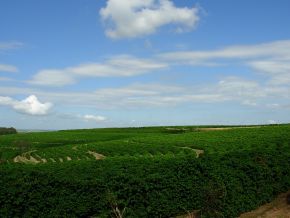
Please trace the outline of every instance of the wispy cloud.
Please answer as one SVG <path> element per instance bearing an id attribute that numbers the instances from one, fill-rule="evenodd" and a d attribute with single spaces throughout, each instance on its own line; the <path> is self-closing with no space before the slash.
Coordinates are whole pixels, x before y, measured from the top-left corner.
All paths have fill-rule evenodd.
<path id="1" fill-rule="evenodd" d="M 288 102 L 290 98 L 290 86 L 278 86 L 260 83 L 255 81 L 239 77 L 226 77 L 215 83 L 198 84 L 198 86 L 185 86 L 168 84 L 148 83 L 137 83 L 125 86 L 110 88 L 104 88 L 89 92 L 84 92 L 46 91 L 34 89 L 25 89 L 9 87 L 0 87 L 0 93 L 7 95 L 37 93 L 37 95 L 48 101 L 54 102 L 58 106 L 63 105 L 77 107 L 89 107 L 97 109 L 113 110 L 118 109 L 138 109 L 164 107 L 173 107 L 184 104 L 213 104 L 221 102 L 229 102 L 236 103 L 250 107 L 257 106 L 261 107 L 276 103 L 278 99 L 284 102 Z"/>
<path id="2" fill-rule="evenodd" d="M 41 103 L 36 96 L 32 95 L 21 101 L 17 100 L 13 99 L 14 98 L 0 96 L 0 105 L 7 106 L 9 106 L 16 111 L 19 112 L 26 114 L 33 115 L 47 115 L 52 106 L 52 104 L 48 102 L 44 103 Z"/>
<path id="3" fill-rule="evenodd" d="M 278 85 L 281 84 L 290 84 L 290 40 L 282 40 L 273 42 L 255 45 L 234 46 L 226 47 L 222 49 L 207 51 L 194 51 L 172 52 L 160 54 L 158 56 L 161 60 L 177 64 L 199 66 L 209 66 L 214 63 L 214 67 L 215 66 L 221 63 L 233 64 L 233 59 L 238 61 L 245 66 L 252 68 L 256 72 L 263 73 L 264 75 L 269 77 L 269 83 Z M 219 62 L 222 60 L 223 62 Z"/>
<path id="4" fill-rule="evenodd" d="M 57 86 L 62 86 L 74 84 L 80 79 L 88 77 L 129 77 L 147 73 L 151 73 L 157 70 L 169 68 L 173 65 L 185 65 L 209 67 L 229 64 L 234 65 L 236 60 L 246 67 L 252 68 L 256 73 L 260 73 L 269 78 L 269 83 L 278 85 L 281 84 L 286 84 L 290 82 L 290 40 L 279 41 L 255 45 L 234 46 L 226 47 L 222 49 L 207 51 L 179 51 L 159 54 L 152 58 L 145 59 L 127 55 L 122 55 L 113 57 L 103 62 L 98 62 L 86 63 L 61 69 L 44 69 L 37 72 L 29 82 L 34 85 Z"/>
<path id="5" fill-rule="evenodd" d="M 18 68 L 12 65 L 2 64 L 0 64 L 0 72 L 18 72 Z"/>
<path id="6" fill-rule="evenodd" d="M 0 77 L 0 81 L 12 81 L 12 79 L 7 77 Z"/>
<path id="7" fill-rule="evenodd" d="M 106 7 L 100 10 L 100 15 L 106 26 L 106 35 L 111 38 L 131 38 L 151 34 L 157 31 L 161 27 L 165 25 L 172 24 L 176 25 L 176 32 L 182 32 L 194 28 L 199 21 L 198 8 L 196 7 L 188 8 L 190 7 L 184 7 L 180 8 L 175 6 L 173 2 L 168 0 L 121 0 L 108 0 Z"/>
<path id="8" fill-rule="evenodd" d="M 289 84 L 290 84 L 290 56 L 289 59 L 270 58 L 270 59 L 254 61 L 249 62 L 248 65 L 254 69 L 255 71 L 260 72 L 270 77 L 271 77 L 269 83 L 276 85 Z"/>
<path id="9" fill-rule="evenodd" d="M 0 52 L 3 51 L 11 50 L 16 49 L 18 49 L 24 46 L 25 45 L 21 42 L 13 41 L 9 41 L 7 42 L 0 42 Z"/>
<path id="10" fill-rule="evenodd" d="M 279 103 L 289 102 L 290 96 L 290 86 L 288 80 L 290 73 L 290 69 L 288 61 L 290 58 L 290 40 L 253 45 L 237 46 L 232 46 L 217 50 L 207 51 L 196 51 L 165 53 L 158 55 L 155 59 L 151 58 L 144 59 L 126 55 L 113 57 L 102 62 L 88 63 L 69 67 L 62 69 L 48 69 L 39 71 L 29 82 L 33 84 L 55 86 L 62 86 L 75 83 L 80 79 L 84 78 L 103 77 L 124 77 L 135 76 L 168 68 L 173 64 L 183 65 L 217 63 L 221 60 L 225 63 L 232 64 L 236 64 L 231 60 L 236 60 L 241 64 L 252 69 L 264 79 L 259 80 L 255 79 L 247 79 L 246 76 L 229 76 L 222 78 L 216 82 L 201 84 L 197 86 L 191 85 L 164 84 L 159 82 L 151 83 L 140 82 L 117 87 L 110 87 L 94 90 L 87 92 L 46 91 L 39 87 L 22 89 L 13 87 L 0 87 L 0 95 L 26 94 L 35 93 L 39 96 L 49 101 L 54 102 L 60 105 L 71 105 L 79 107 L 91 107 L 101 109 L 133 109 L 163 107 L 172 107 L 184 104 L 212 104 L 220 102 L 231 102 L 251 107 L 269 107 L 266 105 L 274 105 L 279 99 Z"/>
<path id="11" fill-rule="evenodd" d="M 98 114 L 98 116 L 94 115 L 84 115 L 83 118 L 85 121 L 91 121 L 98 122 L 102 122 L 107 120 L 107 118 L 103 116 L 99 116 Z"/>
<path id="12" fill-rule="evenodd" d="M 125 55 L 120 55 L 112 58 L 102 63 L 88 63 L 62 69 L 45 69 L 40 71 L 36 74 L 33 77 L 29 82 L 29 83 L 37 85 L 54 86 L 61 86 L 68 85 L 76 83 L 77 79 L 88 77 L 127 77 L 134 76 L 150 72 L 156 70 L 165 69 L 168 65 L 161 62 L 148 59 L 142 59 L 131 56 Z"/>
<path id="13" fill-rule="evenodd" d="M 66 69 L 61 70 L 47 69 L 43 69 L 45 70 L 41 70 L 36 74 L 33 77 L 28 83 L 35 85 L 44 86 L 54 86 L 59 87 L 76 83 L 76 75 L 73 74 Z"/>
<path id="14" fill-rule="evenodd" d="M 290 59 L 290 40 L 281 40 L 283 41 L 278 41 L 267 43 L 255 45 L 246 45 L 234 46 L 226 47 L 221 49 L 205 51 L 181 51 L 164 53 L 157 55 L 162 59 L 184 64 L 194 64 L 198 65 L 206 61 L 222 59 L 243 59 L 248 60 L 246 59 L 261 58 L 270 58 L 277 57 L 285 59 Z"/>
<path id="15" fill-rule="evenodd" d="M 22 48 L 24 44 L 20 42 L 14 41 L 11 41 L 7 42 L 0 42 L 0 54 L 7 51 Z M 0 72 L 18 72 L 18 68 L 16 66 L 0 63 Z"/>

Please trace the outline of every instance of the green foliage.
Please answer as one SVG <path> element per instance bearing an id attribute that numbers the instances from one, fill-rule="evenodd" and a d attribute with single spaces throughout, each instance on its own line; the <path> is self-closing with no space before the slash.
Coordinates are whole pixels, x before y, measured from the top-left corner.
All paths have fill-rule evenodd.
<path id="1" fill-rule="evenodd" d="M 17 140 L 13 142 L 14 145 L 21 153 L 26 152 L 30 150 L 30 146 L 31 146 L 29 141 L 23 140 Z"/>
<path id="2" fill-rule="evenodd" d="M 63 131 L 44 133 L 34 133 L 18 134 L 13 137 L 9 135 L 0 137 L 0 156 L 6 159 L 0 165 L 0 217 L 108 217 L 117 216 L 118 211 L 125 217 L 172 217 L 196 210 L 200 211 L 203 217 L 236 217 L 243 212 L 251 210 L 269 201 L 279 193 L 286 191 L 290 188 L 290 125 L 283 125 L 209 132 L 195 131 L 193 127 L 181 127 L 189 130 L 179 134 L 164 131 L 165 127 L 151 128 L 137 128 Z M 49 162 L 36 165 L 13 163 L 13 158 L 21 152 L 13 142 L 22 140 L 31 142 L 29 149 L 36 150 L 31 155 L 47 158 L 60 158 L 71 157 L 72 161 L 56 162 Z M 87 151 L 92 151 L 106 155 L 105 159 L 96 161 Z M 202 149 L 206 152 L 202 157 L 197 158 L 194 149 Z"/>
<path id="3" fill-rule="evenodd" d="M 1 135 L 16 134 L 17 132 L 17 130 L 16 129 L 12 127 L 8 128 L 0 127 L 0 135 Z"/>

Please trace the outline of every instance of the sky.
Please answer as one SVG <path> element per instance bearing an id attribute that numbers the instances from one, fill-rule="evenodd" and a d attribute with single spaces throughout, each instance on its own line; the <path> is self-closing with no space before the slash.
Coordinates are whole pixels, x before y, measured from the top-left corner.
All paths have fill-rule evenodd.
<path id="1" fill-rule="evenodd" d="M 15 127 L 19 129 L 68 129 L 135 126 L 199 125 L 216 124 L 232 125 L 290 123 L 290 0 L 221 0 L 217 1 L 207 0 L 52 0 L 0 0 L 0 126 Z"/>

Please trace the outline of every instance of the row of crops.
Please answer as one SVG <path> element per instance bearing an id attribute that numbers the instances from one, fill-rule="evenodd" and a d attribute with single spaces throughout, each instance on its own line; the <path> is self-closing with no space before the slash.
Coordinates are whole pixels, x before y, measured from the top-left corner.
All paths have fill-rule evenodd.
<path id="1" fill-rule="evenodd" d="M 95 161 L 65 162 L 61 164 L 56 163 L 35 165 L 5 164 L 1 166 L 0 175 L 0 213 L 2 217 L 114 217 L 112 208 L 116 207 L 121 211 L 125 210 L 124 217 L 171 217 L 197 210 L 205 217 L 235 217 L 244 212 L 255 208 L 273 199 L 278 193 L 286 191 L 290 186 L 290 153 L 268 152 L 257 151 L 230 153 L 225 156 L 209 156 L 201 158 L 195 158 L 191 155 L 169 155 L 137 158 L 132 156 Z"/>
<path id="2" fill-rule="evenodd" d="M 112 143 L 96 144 L 89 144 L 69 146 L 65 146 L 48 148 L 40 150 L 35 150 L 29 154 L 25 153 L 21 156 L 29 155 L 27 158 L 30 156 L 43 163 L 52 162 L 77 161 L 82 160 L 110 158 L 131 156 L 138 157 L 146 156 L 151 157 L 162 155 L 178 154 L 191 153 L 195 154 L 195 150 L 188 150 L 180 147 L 174 146 L 162 146 L 146 145 L 138 144 L 140 145 L 132 144 L 121 144 L 116 142 Z M 97 154 L 104 158 L 98 158 Z M 118 147 L 115 146 L 118 145 Z"/>
<path id="3" fill-rule="evenodd" d="M 124 211 L 123 217 L 172 217 L 194 211 L 205 217 L 236 217 L 243 212 L 251 210 L 269 201 L 279 193 L 290 189 L 290 125 L 280 125 L 251 128 L 236 128 L 220 131 L 202 131 L 195 127 L 175 127 L 169 129 L 165 127 L 150 128 L 105 129 L 64 131 L 41 133 L 32 133 L 18 134 L 14 136 L 0 136 L 0 157 L 2 161 L 0 165 L 0 217 L 114 217 L 114 210 Z M 34 158 L 38 163 L 14 163 L 15 157 Z M 204 151 L 204 154 L 197 158 L 196 151 Z"/>
<path id="4" fill-rule="evenodd" d="M 2 160 L 12 160 L 16 155 L 20 155 L 28 151 L 35 151 L 31 154 L 37 159 L 41 158 L 50 159 L 66 159 L 69 157 L 74 160 L 85 159 L 95 159 L 87 152 L 91 151 L 109 157 L 123 156 L 167 154 L 168 153 L 195 152 L 187 148 L 203 150 L 207 154 L 225 153 L 240 150 L 249 150 L 260 147 L 264 149 L 282 149 L 290 143 L 289 130 L 289 126 L 285 125 L 283 126 L 272 126 L 252 128 L 242 128 L 230 129 L 222 131 L 186 131 L 182 133 L 173 134 L 166 131 L 166 128 L 144 128 L 85 130 L 71 131 L 63 131 L 43 133 L 36 133 L 18 134 L 13 137 L 9 136 L 2 136 L 0 139 L 0 153 Z M 185 129 L 184 127 L 179 129 Z"/>

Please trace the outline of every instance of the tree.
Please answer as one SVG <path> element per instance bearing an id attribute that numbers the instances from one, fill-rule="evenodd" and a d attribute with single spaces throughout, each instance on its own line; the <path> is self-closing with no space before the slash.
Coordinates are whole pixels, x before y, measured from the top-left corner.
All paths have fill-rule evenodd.
<path id="1" fill-rule="evenodd" d="M 17 130 L 15 128 L 11 127 L 10 128 L 0 127 L 0 135 L 15 134 L 17 134 Z"/>

